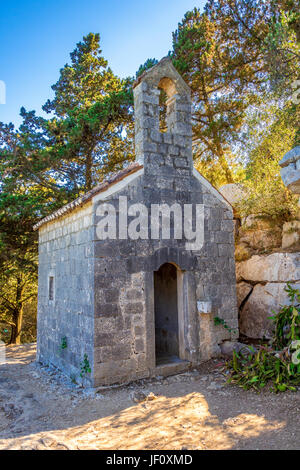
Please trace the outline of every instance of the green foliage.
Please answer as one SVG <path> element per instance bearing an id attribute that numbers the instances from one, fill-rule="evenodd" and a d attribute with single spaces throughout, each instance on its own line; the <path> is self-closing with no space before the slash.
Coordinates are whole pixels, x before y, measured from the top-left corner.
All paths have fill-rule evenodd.
<path id="1" fill-rule="evenodd" d="M 194 111 L 193 116 L 194 123 L 193 127 L 194 141 L 193 149 L 196 162 L 200 160 L 205 162 L 209 165 L 213 162 L 218 161 L 218 171 L 223 173 L 223 179 L 225 183 L 233 182 L 232 172 L 229 166 L 227 157 L 231 149 L 230 144 L 237 137 L 244 118 L 244 112 L 249 103 L 245 85 L 248 81 L 241 78 L 252 68 L 246 67 L 244 61 L 248 59 L 248 54 L 236 36 L 234 49 L 230 48 L 222 20 L 218 25 L 215 14 L 208 7 L 207 11 L 203 14 L 197 8 L 186 13 L 178 28 L 173 34 L 173 47 L 172 56 L 174 65 L 191 87 Z M 212 183 L 217 184 L 217 180 L 213 179 Z"/>
<path id="2" fill-rule="evenodd" d="M 269 24 L 269 30 L 264 40 L 264 47 L 266 55 L 271 86 L 276 93 L 282 97 L 284 95 L 288 97 L 291 93 L 292 82 L 299 78 L 300 46 L 300 31 L 299 24 L 300 20 L 299 3 L 294 0 L 280 0 L 277 2 L 277 8 L 273 8 L 272 15 Z"/>
<path id="3" fill-rule="evenodd" d="M 297 391 L 296 387 L 300 385 L 300 366 L 292 363 L 289 356 L 276 354 L 272 351 L 261 349 L 257 353 L 246 356 L 241 353 L 234 352 L 232 361 L 228 364 L 231 371 L 230 377 L 228 383 L 236 384 L 247 390 L 252 389 L 259 391 L 268 386 L 270 390 L 276 393 L 288 390 Z"/>
<path id="4" fill-rule="evenodd" d="M 280 224 L 286 221 L 293 219 L 297 211 L 297 197 L 290 192 L 283 184 L 281 178 L 277 175 L 278 170 L 274 164 L 266 162 L 264 169 L 265 177 L 266 175 L 265 181 L 261 180 L 254 181 L 252 180 L 247 180 L 245 186 L 248 190 L 245 197 L 240 202 L 238 205 L 238 211 L 241 216 L 256 215 L 256 216 L 268 219 L 272 219 Z"/>
<path id="5" fill-rule="evenodd" d="M 296 340 L 300 340 L 300 293 L 298 289 L 294 289 L 289 282 L 285 290 L 287 293 L 291 303 L 291 305 L 283 306 L 277 314 L 274 311 L 274 316 L 268 317 L 273 320 L 275 324 L 275 332 L 274 336 L 273 347 L 279 350 L 289 346 L 292 341 Z"/>
<path id="6" fill-rule="evenodd" d="M 295 302 L 300 300 L 300 291 L 291 287 L 291 285 L 287 284 L 286 291 L 292 304 L 287 306 L 282 306 L 279 312 L 270 318 L 275 322 L 275 331 L 272 346 L 263 346 L 256 352 L 246 355 L 234 352 L 232 360 L 226 364 L 231 373 L 227 383 L 237 384 L 245 389 L 253 388 L 256 392 L 265 387 L 269 387 L 272 392 L 282 392 L 287 390 L 296 391 L 296 387 L 300 385 L 300 360 L 294 361 L 295 356 L 292 351 L 297 347 L 295 341 L 300 340 L 300 305 Z"/>
<path id="7" fill-rule="evenodd" d="M 63 336 L 61 339 L 60 349 L 63 350 L 67 348 L 67 340 L 66 336 Z"/>
<path id="8" fill-rule="evenodd" d="M 85 190 L 89 189 L 109 172 L 120 169 L 133 158 L 132 143 L 133 128 L 131 79 L 122 80 L 115 76 L 102 56 L 100 46 L 100 37 L 91 33 L 79 43 L 71 55 L 71 65 L 67 65 L 61 70 L 59 80 L 53 87 L 55 94 L 54 99 L 45 103 L 44 110 L 53 114 L 49 120 L 36 116 L 34 111 L 27 111 L 21 107 L 22 125 L 16 130 L 12 124 L 0 123 L 0 308 L 0 321 L 4 339 L 11 343 L 19 343 L 21 339 L 24 314 L 29 311 L 28 306 L 36 304 L 37 284 L 37 233 L 32 230 L 37 221 L 78 196 Z M 32 323 L 26 313 L 26 325 Z M 31 338 L 31 333 L 23 335 L 23 339 Z"/>
<path id="9" fill-rule="evenodd" d="M 212 184 L 217 188 L 218 188 L 228 183 L 229 180 L 224 167 L 220 161 L 216 158 L 196 158 L 194 164 L 197 170 Z M 242 163 L 236 156 L 229 151 L 225 151 L 224 155 L 231 175 L 230 178 L 233 183 L 238 183 L 245 180 L 245 168 Z"/>
<path id="10" fill-rule="evenodd" d="M 132 113 L 133 97 L 131 89 L 132 79 L 121 80 L 112 72 L 102 54 L 99 34 L 90 33 L 79 42 L 74 51 L 70 55 L 72 64 L 67 64 L 61 69 L 59 81 L 52 87 L 56 95 L 52 101 L 48 100 L 42 109 L 56 116 L 48 121 L 48 132 L 53 138 L 52 145 L 48 152 L 52 160 L 60 162 L 56 171 L 62 174 L 66 173 L 78 190 L 88 190 L 106 174 L 113 170 L 121 169 L 125 163 L 133 159 L 133 130 Z"/>
<path id="11" fill-rule="evenodd" d="M 136 79 L 142 75 L 145 71 L 151 68 L 158 63 L 158 60 L 154 58 L 150 59 L 147 59 L 144 64 L 140 65 L 140 66 L 137 72 L 136 73 Z"/>
<path id="12" fill-rule="evenodd" d="M 23 306 L 23 318 L 20 335 L 20 343 L 31 343 L 36 341 L 37 317 L 37 301 L 36 290 L 33 296 L 29 299 L 27 299 Z M 0 301 L 1 310 L 0 319 L 0 340 L 7 344 L 9 344 L 13 335 L 13 331 L 12 331 L 15 326 L 13 319 L 12 313 L 7 307 L 3 301 Z M 13 296 L 14 292 L 14 287 L 8 286 L 6 293 Z M 1 296 L 4 290 L 1 288 Z"/>
<path id="13" fill-rule="evenodd" d="M 5 262 L 1 265 L 0 280 L 0 322 L 2 333 L 0 333 L 0 339 L 8 343 L 18 344 L 22 341 L 34 341 L 35 335 L 37 283 L 36 268 L 36 256 L 33 260 L 33 264 L 29 269 L 24 262 L 28 261 L 29 256 L 25 254 L 23 260 L 18 253 L 18 259 Z M 23 322 L 23 315 L 25 322 L 25 327 L 22 332 Z M 5 256 L 12 256 L 11 252 Z"/>
<path id="14" fill-rule="evenodd" d="M 173 35 L 173 47 L 171 54 L 175 66 L 191 87 L 193 103 L 193 148 L 196 167 L 217 187 L 223 184 L 242 181 L 243 174 L 239 150 L 247 145 L 249 136 L 245 131 L 245 125 L 249 111 L 254 104 L 259 106 L 266 99 L 265 95 L 275 81 L 281 86 L 271 88 L 276 94 L 278 111 L 281 106 L 280 100 L 283 95 L 290 98 L 292 92 L 291 85 L 297 76 L 299 67 L 299 8 L 295 0 L 266 1 L 262 2 L 255 0 L 208 0 L 203 13 L 197 8 L 186 13 L 182 21 Z M 296 106 L 291 106 L 296 114 Z"/>
<path id="15" fill-rule="evenodd" d="M 292 112 L 289 104 L 279 111 L 271 101 L 272 96 L 266 96 L 266 103 L 258 109 L 252 109 L 247 120 L 247 128 L 248 144 L 244 150 L 247 159 L 246 172 L 246 177 L 243 183 L 245 190 L 245 196 L 237 207 L 241 216 L 255 215 L 259 217 L 272 219 L 280 223 L 291 219 L 296 215 L 298 198 L 285 187 L 280 176 L 280 168 L 278 163 L 287 151 L 293 148 L 298 125 L 297 118 Z"/>
<path id="16" fill-rule="evenodd" d="M 0 271 L 0 322 L 6 325 L 9 335 L 5 332 L 4 338 L 7 342 L 19 344 L 21 340 L 31 339 L 35 329 L 32 325 L 22 337 L 23 316 L 25 315 L 27 328 L 36 316 L 33 305 L 36 305 L 37 285 L 37 233 L 33 231 L 33 226 L 41 216 L 45 215 L 54 209 L 55 203 L 53 204 L 55 183 L 47 176 L 43 178 L 42 171 L 45 167 L 45 160 L 36 158 L 40 150 L 45 144 L 43 133 L 40 129 L 44 121 L 36 118 L 34 112 L 28 113 L 22 108 L 23 123 L 19 130 L 15 130 L 13 124 L 5 125 L 0 122 Z M 61 205 L 60 191 L 57 187 L 57 204 Z"/>
<path id="17" fill-rule="evenodd" d="M 237 333 L 237 330 L 230 327 L 228 325 L 225 320 L 220 318 L 221 317 L 215 316 L 214 319 L 214 325 L 219 326 L 217 325 L 222 325 L 224 328 L 230 332 Z"/>
<path id="18" fill-rule="evenodd" d="M 186 13 L 173 36 L 172 49 L 169 54 L 175 66 L 192 89 L 193 119 L 193 148 L 195 164 L 201 173 L 217 186 L 230 182 L 244 181 L 248 196 L 241 204 L 240 210 L 242 215 L 254 214 L 281 220 L 292 218 L 296 209 L 295 198 L 284 188 L 279 174 L 278 161 L 285 152 L 300 142 L 299 118 L 299 106 L 289 100 L 282 104 L 278 96 L 290 96 L 293 81 L 297 75 L 299 55 L 299 11 L 295 0 L 264 1 L 252 0 L 209 0 L 203 12 L 196 8 Z M 22 125 L 16 130 L 12 124 L 0 123 L 0 320 L 2 336 L 8 342 L 20 342 L 21 338 L 31 340 L 34 330 L 37 283 L 37 235 L 31 228 L 37 221 L 91 188 L 108 174 L 120 169 L 134 158 L 133 141 L 134 132 L 132 83 L 134 78 L 121 79 L 113 73 L 102 53 L 99 34 L 88 33 L 76 46 L 70 57 L 70 61 L 61 69 L 57 83 L 53 84 L 54 97 L 42 107 L 49 115 L 49 119 L 38 117 L 34 112 L 21 108 Z M 149 58 L 137 71 L 136 78 L 158 62 Z M 161 130 L 165 131 L 165 97 L 161 93 Z M 26 330 L 22 336 L 23 315 L 26 320 Z M 273 92 L 272 98 L 267 93 L 271 83 Z"/>
<path id="19" fill-rule="evenodd" d="M 87 375 L 85 374 L 91 373 L 91 369 L 87 354 L 84 354 L 84 356 L 83 360 L 80 364 L 80 370 L 81 368 L 80 377 L 83 378 Z"/>

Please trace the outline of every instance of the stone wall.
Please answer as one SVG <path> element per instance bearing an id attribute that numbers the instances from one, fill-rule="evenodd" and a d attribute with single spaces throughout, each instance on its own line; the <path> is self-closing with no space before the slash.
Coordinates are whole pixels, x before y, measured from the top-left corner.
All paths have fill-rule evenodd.
<path id="1" fill-rule="evenodd" d="M 180 323 L 182 343 L 181 358 L 196 363 L 206 360 L 220 352 L 220 345 L 224 340 L 236 337 L 221 326 L 214 326 L 214 315 L 223 318 L 231 328 L 237 328 L 237 310 L 236 303 L 234 249 L 232 212 L 195 177 L 187 178 L 184 186 L 182 176 L 163 171 L 163 166 L 160 174 L 156 169 L 156 179 L 149 178 L 145 167 L 144 175 L 137 177 L 128 187 L 109 196 L 105 201 L 118 207 L 120 196 L 127 196 L 129 205 L 142 201 L 146 206 L 163 201 L 170 205 L 174 202 L 174 191 L 168 188 L 180 179 L 181 189 L 176 191 L 176 201 L 184 203 L 205 203 L 205 243 L 200 251 L 190 251 L 185 249 L 186 239 L 178 240 L 95 240 L 95 346 L 94 379 L 95 385 L 126 381 L 155 374 L 154 283 L 154 274 L 164 262 L 177 265 L 181 274 L 182 304 Z M 204 301 L 210 299 L 211 307 L 209 314 L 197 312 L 197 300 Z M 94 203 L 94 212 L 103 201 L 99 200 Z M 95 231 L 98 219 L 95 215 Z"/>
<path id="2" fill-rule="evenodd" d="M 281 305 L 289 304 L 289 300 L 285 291 L 286 283 L 289 282 L 299 288 L 300 277 L 299 228 L 299 220 L 287 222 L 281 225 L 266 221 L 260 220 L 254 217 L 249 217 L 244 223 L 238 234 L 235 251 L 236 261 L 237 292 L 239 312 L 239 323 L 240 333 L 248 337 L 261 339 L 266 338 L 271 338 L 274 326 L 272 321 L 268 319 L 274 312 L 278 312 Z"/>
<path id="3" fill-rule="evenodd" d="M 80 370 L 80 365 L 86 353 L 92 368 L 94 348 L 93 342 L 94 320 L 93 290 L 94 280 L 94 274 L 92 216 L 92 204 L 89 203 L 65 216 L 42 226 L 39 231 L 39 274 L 38 315 L 37 360 L 43 363 L 51 363 L 65 371 L 69 376 L 73 375 L 79 378 Z M 54 277 L 54 300 L 49 300 L 49 275 Z M 67 348 L 61 349 L 62 340 L 65 336 L 67 343 Z"/>
<path id="4" fill-rule="evenodd" d="M 145 299 L 146 283 L 146 274 L 141 265 L 137 271 L 133 273 L 132 264 L 137 260 L 137 256 L 143 254 L 143 240 L 97 240 L 97 222 L 102 218 L 96 215 L 97 209 L 103 202 L 101 195 L 93 201 L 94 207 L 94 247 L 95 263 L 94 267 L 95 279 L 94 304 L 95 308 L 94 357 L 94 384 L 98 385 L 116 382 L 125 382 L 131 379 L 138 378 L 149 375 L 146 364 L 146 303 Z M 105 198 L 105 202 L 112 204 L 118 211 L 119 196 L 127 196 L 128 205 L 142 200 L 142 177 L 138 176 L 123 189 Z"/>
<path id="5" fill-rule="evenodd" d="M 275 221 L 260 218 L 253 216 L 243 219 L 237 233 L 235 254 L 237 262 L 237 291 L 239 311 L 239 321 L 240 333 L 251 338 L 271 338 L 273 330 L 273 322 L 267 318 L 273 315 L 272 311 L 278 312 L 281 305 L 288 304 L 289 300 L 285 291 L 286 283 L 290 282 L 297 285 L 300 280 L 300 273 L 298 269 L 299 259 L 299 242 L 300 220 L 295 220 L 281 224 Z"/>
<path id="6" fill-rule="evenodd" d="M 241 334 L 253 339 L 272 338 L 274 323 L 267 318 L 279 311 L 281 305 L 290 304 L 289 299 L 285 290 L 287 282 L 300 289 L 300 207 L 292 220 L 283 223 L 269 218 L 252 215 L 241 219 L 235 211 L 235 250 L 238 306 L 239 310 L 239 328 Z M 241 198 L 247 198 L 247 193 L 241 184 L 229 184 L 220 188 L 221 193 L 234 205 L 238 204 Z M 290 151 L 285 160 L 294 167 L 293 176 L 290 172 L 291 168 L 281 170 L 282 174 L 295 177 L 295 171 L 293 159 L 297 153 Z M 299 147 L 295 150 L 299 152 Z"/>

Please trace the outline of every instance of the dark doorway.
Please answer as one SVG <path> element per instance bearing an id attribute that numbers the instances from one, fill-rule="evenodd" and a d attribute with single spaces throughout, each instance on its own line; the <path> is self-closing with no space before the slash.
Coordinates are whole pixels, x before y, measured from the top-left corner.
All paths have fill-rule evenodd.
<path id="1" fill-rule="evenodd" d="M 178 325 L 178 312 L 177 289 L 177 270 L 175 266 L 169 263 L 166 263 L 161 266 L 158 271 L 154 271 L 154 296 L 155 318 L 155 338 L 156 364 L 166 363 L 179 358 Z"/>

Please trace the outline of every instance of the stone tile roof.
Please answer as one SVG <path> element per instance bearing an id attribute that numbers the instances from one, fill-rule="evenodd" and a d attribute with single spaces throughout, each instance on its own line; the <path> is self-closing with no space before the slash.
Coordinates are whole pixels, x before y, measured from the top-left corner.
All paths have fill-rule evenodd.
<path id="1" fill-rule="evenodd" d="M 118 172 L 112 174 L 104 181 L 73 201 L 65 205 L 51 214 L 45 217 L 35 224 L 33 228 L 34 230 L 38 230 L 41 226 L 56 219 L 77 208 L 81 206 L 93 198 L 97 194 L 101 192 L 105 191 L 111 186 L 120 181 L 129 175 L 143 168 L 143 165 L 139 164 L 138 162 L 134 162 L 127 167 Z"/>

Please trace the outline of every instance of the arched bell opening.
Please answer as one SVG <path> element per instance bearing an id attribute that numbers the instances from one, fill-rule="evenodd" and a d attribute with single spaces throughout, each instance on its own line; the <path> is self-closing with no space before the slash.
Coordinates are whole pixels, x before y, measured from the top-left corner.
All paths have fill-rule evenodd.
<path id="1" fill-rule="evenodd" d="M 158 88 L 163 89 L 166 94 L 169 100 L 170 97 L 171 98 L 177 93 L 176 86 L 173 80 L 168 77 L 164 77 L 159 81 L 158 86 Z"/>
<path id="2" fill-rule="evenodd" d="M 163 77 L 158 84 L 158 89 L 160 90 L 159 101 L 159 128 L 160 132 L 170 132 L 172 131 L 171 127 L 174 120 L 174 115 L 173 117 L 174 109 L 174 98 L 177 92 L 175 84 L 173 80 L 167 77 Z"/>

